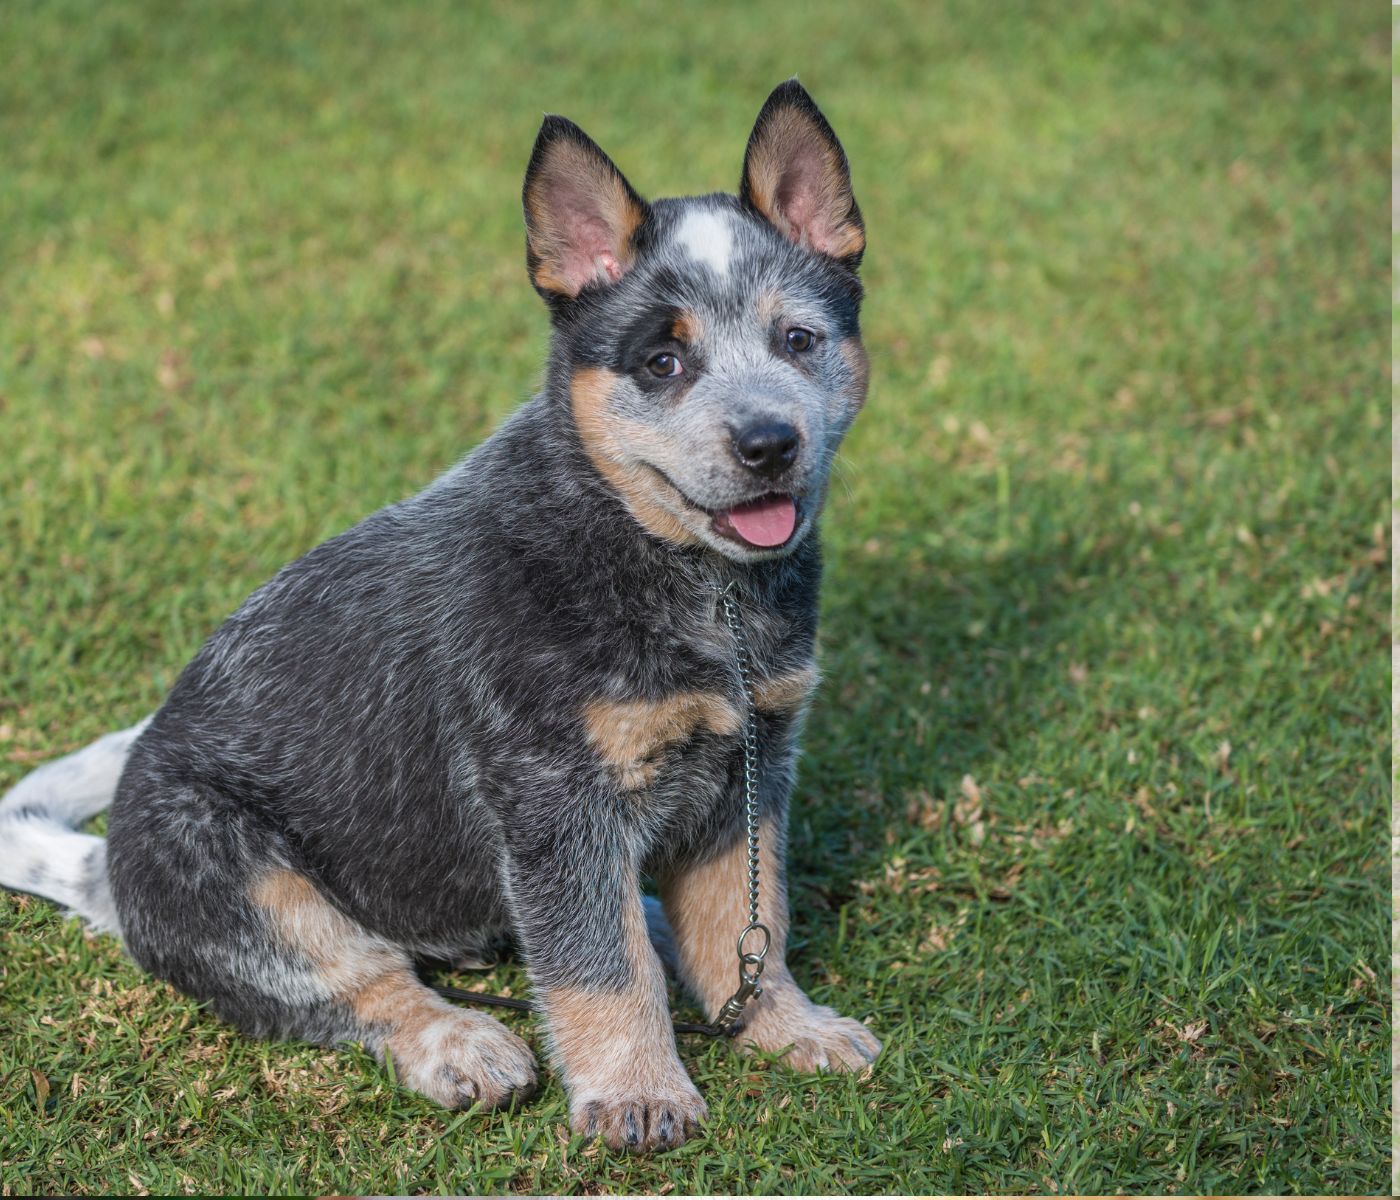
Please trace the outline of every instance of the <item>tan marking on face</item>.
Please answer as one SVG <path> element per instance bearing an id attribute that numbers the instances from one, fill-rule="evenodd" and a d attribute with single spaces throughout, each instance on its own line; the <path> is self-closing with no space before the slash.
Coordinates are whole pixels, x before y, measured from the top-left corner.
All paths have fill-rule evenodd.
<path id="1" fill-rule="evenodd" d="M 815 665 L 808 666 L 770 678 L 757 681 L 754 689 L 755 705 L 761 712 L 790 715 L 799 711 L 806 703 L 817 685 L 819 678 Z"/>
<path id="2" fill-rule="evenodd" d="M 597 264 L 597 278 L 615 281 L 633 262 L 632 239 L 644 216 L 615 172 L 586 149 L 564 138 L 550 145 L 547 159 L 534 179 L 525 200 L 528 215 L 527 236 L 536 264 L 533 277 L 538 287 L 571 297 L 583 290 L 577 281 L 571 278 L 563 260 L 570 233 L 557 222 L 545 198 L 555 186 L 593 197 L 598 216 L 607 229 L 611 262 L 603 261 Z"/>
<path id="3" fill-rule="evenodd" d="M 671 336 L 677 341 L 688 346 L 697 345 L 702 339 L 704 331 L 703 323 L 698 315 L 692 311 L 687 310 L 679 313 L 674 320 L 671 329 Z"/>
<path id="4" fill-rule="evenodd" d="M 784 312 L 784 298 L 781 293 L 770 289 L 764 289 L 757 295 L 755 303 L 755 311 L 759 322 L 766 326 L 770 326 L 778 322 Z"/>
<path id="5" fill-rule="evenodd" d="M 839 157 L 807 115 L 792 107 L 771 115 L 748 159 L 749 196 L 757 209 L 791 241 L 841 259 L 864 250 L 864 232 L 855 224 L 844 220 L 852 200 Z M 780 194 L 785 170 L 815 149 L 819 160 L 815 179 L 804 180 L 807 210 L 801 229 L 794 224 Z"/>
<path id="6" fill-rule="evenodd" d="M 865 235 L 856 225 L 843 223 L 834 230 L 831 238 L 824 247 L 824 252 L 838 259 L 843 259 L 864 251 L 865 245 Z"/>
<path id="7" fill-rule="evenodd" d="M 712 1018 L 737 987 L 736 935 L 747 923 L 747 846 L 743 837 L 709 861 L 684 866 L 661 881 L 661 897 L 674 937 L 682 978 L 700 1000 Z M 780 990 L 789 978 L 783 965 L 788 923 L 784 865 L 778 831 L 769 818 L 759 822 L 760 888 L 760 921 L 770 929 L 773 940 L 764 971 L 764 996 L 771 988 Z"/>
<path id="8" fill-rule="evenodd" d="M 789 110 L 775 115 L 767 124 L 761 141 L 755 146 L 748 165 L 748 181 L 751 199 L 760 212 L 786 235 L 791 236 L 791 230 L 774 200 L 786 159 L 778 150 L 790 144 L 794 134 L 800 136 L 803 131 L 793 112 Z"/>
<path id="9" fill-rule="evenodd" d="M 623 436 L 630 434 L 635 442 L 643 443 L 648 432 L 618 419 L 609 412 L 608 403 L 618 377 L 606 368 L 589 367 L 576 371 L 571 384 L 571 409 L 585 450 L 596 469 L 621 497 L 633 517 L 650 533 L 672 543 L 695 544 L 700 538 L 661 502 L 668 485 L 652 470 L 631 460 L 622 443 Z"/>
<path id="10" fill-rule="evenodd" d="M 675 694 L 659 700 L 616 701 L 601 699 L 585 705 L 584 720 L 590 744 L 611 769 L 624 790 L 641 790 L 654 782 L 663 750 L 706 730 L 722 735 L 736 734 L 742 726 L 742 717 L 737 708 L 720 693 L 692 692 Z"/>
<path id="11" fill-rule="evenodd" d="M 851 390 L 858 408 L 864 405 L 869 388 L 869 359 L 861 340 L 855 336 L 841 340 L 839 347 L 853 378 Z"/>
<path id="12" fill-rule="evenodd" d="M 549 258 L 542 258 L 532 278 L 537 286 L 543 289 L 564 295 L 574 295 L 569 282 L 562 278 L 554 263 Z"/>

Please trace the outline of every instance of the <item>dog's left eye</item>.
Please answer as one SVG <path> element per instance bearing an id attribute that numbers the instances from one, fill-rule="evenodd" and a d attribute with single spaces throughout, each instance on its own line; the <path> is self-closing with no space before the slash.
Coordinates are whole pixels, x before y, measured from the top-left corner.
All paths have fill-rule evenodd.
<path id="1" fill-rule="evenodd" d="M 790 351 L 798 353 L 806 352 L 814 346 L 817 337 L 812 331 L 799 327 L 795 327 L 786 332 L 786 343 Z"/>
<path id="2" fill-rule="evenodd" d="M 683 373 L 681 362 L 676 355 L 669 353 L 661 353 L 652 357 L 648 362 L 647 367 L 651 374 L 659 378 L 677 377 Z"/>

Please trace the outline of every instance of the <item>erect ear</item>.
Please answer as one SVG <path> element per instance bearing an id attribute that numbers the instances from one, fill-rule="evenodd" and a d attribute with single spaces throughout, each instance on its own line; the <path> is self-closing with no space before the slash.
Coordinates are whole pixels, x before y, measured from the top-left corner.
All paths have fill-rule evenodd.
<path id="1" fill-rule="evenodd" d="M 646 205 L 608 157 L 578 126 L 562 117 L 550 115 L 542 123 L 525 177 L 523 199 L 527 239 L 527 262 L 534 284 L 545 297 L 575 297 L 587 286 L 611 284 L 621 278 L 633 260 L 632 238 L 646 215 Z"/>
<path id="2" fill-rule="evenodd" d="M 841 260 L 853 269 L 858 266 L 865 245 L 864 224 L 852 191 L 846 156 L 836 136 L 807 91 L 795 78 L 777 86 L 764 104 L 748 142 L 740 191 L 741 200 L 756 210 L 794 243 Z"/>

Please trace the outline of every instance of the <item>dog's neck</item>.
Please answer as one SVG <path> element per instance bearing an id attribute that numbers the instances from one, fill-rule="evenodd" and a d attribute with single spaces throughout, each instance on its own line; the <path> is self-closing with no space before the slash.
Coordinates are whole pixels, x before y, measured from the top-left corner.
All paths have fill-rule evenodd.
<path id="1" fill-rule="evenodd" d="M 659 538 L 643 527 L 593 464 L 576 429 L 566 393 L 551 385 L 527 404 L 498 432 L 499 452 L 493 456 L 492 470 L 503 494 L 503 522 L 517 528 L 520 540 L 576 561 L 578 575 L 623 595 L 673 597 L 692 595 L 708 606 L 715 592 L 734 582 L 749 605 L 776 610 L 815 607 L 821 572 L 821 553 L 816 525 L 789 556 L 750 563 L 737 562 L 705 547 L 679 544 Z"/>

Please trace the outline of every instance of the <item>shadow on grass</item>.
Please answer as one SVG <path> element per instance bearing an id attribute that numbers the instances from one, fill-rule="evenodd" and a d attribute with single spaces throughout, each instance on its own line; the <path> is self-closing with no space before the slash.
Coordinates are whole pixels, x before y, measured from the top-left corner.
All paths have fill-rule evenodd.
<path id="1" fill-rule="evenodd" d="M 1075 599 L 1075 578 L 1104 569 L 1046 523 L 1029 544 L 1001 552 L 974 541 L 966 550 L 851 549 L 828 571 L 823 622 L 824 683 L 804 740 L 805 755 L 794 802 L 790 856 L 799 932 L 821 943 L 841 906 L 860 899 L 857 881 L 877 879 L 897 847 L 929 820 L 947 821 L 958 803 L 969 799 L 963 780 L 976 781 L 1025 756 L 1016 751 L 1073 685 L 1063 649 L 1093 617 Z"/>

